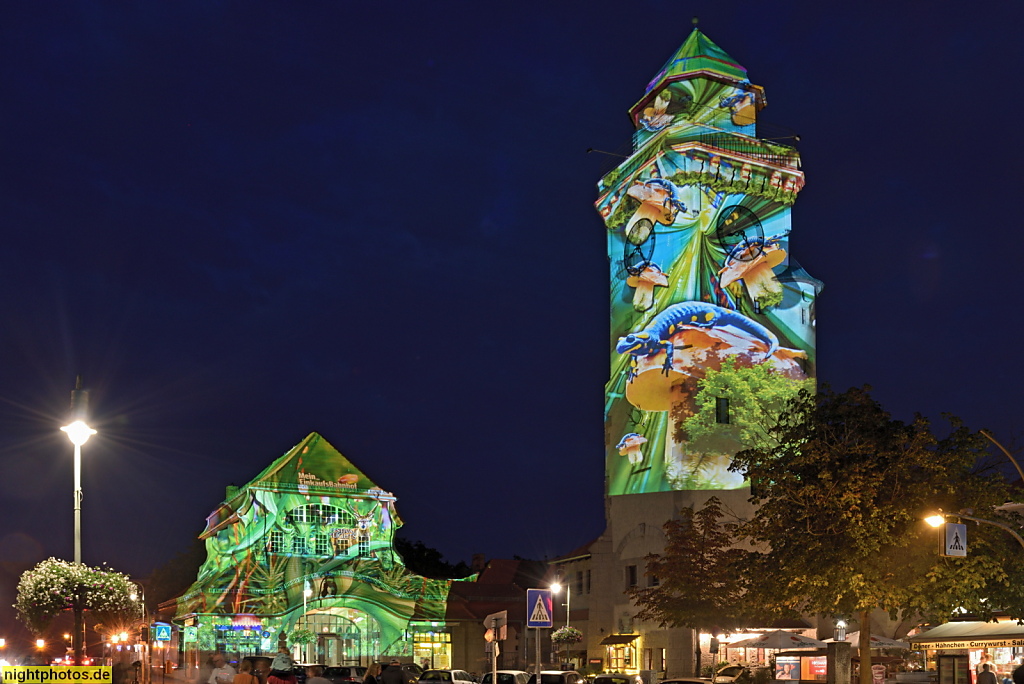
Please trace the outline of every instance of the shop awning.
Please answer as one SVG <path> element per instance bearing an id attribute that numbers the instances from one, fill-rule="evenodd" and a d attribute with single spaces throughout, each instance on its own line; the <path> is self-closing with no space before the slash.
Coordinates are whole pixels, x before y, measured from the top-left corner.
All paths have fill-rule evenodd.
<path id="1" fill-rule="evenodd" d="M 601 645 L 621 645 L 630 643 L 638 638 L 639 634 L 617 634 L 613 635 L 610 635 L 600 642 Z"/>
<path id="2" fill-rule="evenodd" d="M 934 628 L 916 636 L 907 638 L 914 646 L 936 649 L 950 649 L 996 647 L 1024 647 L 1024 625 L 1019 625 L 1014 622 L 987 623 L 983 622 L 950 622 Z"/>

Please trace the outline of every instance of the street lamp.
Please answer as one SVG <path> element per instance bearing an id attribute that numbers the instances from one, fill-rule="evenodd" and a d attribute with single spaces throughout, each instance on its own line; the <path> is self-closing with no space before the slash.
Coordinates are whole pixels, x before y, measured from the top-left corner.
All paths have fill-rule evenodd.
<path id="1" fill-rule="evenodd" d="M 81 503 L 82 499 L 81 478 L 81 448 L 96 431 L 87 425 L 85 421 L 88 405 L 88 392 L 81 389 L 81 375 L 76 378 L 76 388 L 72 392 L 71 408 L 73 421 L 60 429 L 67 434 L 74 447 L 74 563 L 81 564 Z"/>
<path id="2" fill-rule="evenodd" d="M 570 613 L 570 603 L 571 591 L 569 583 L 565 582 L 566 596 L 566 626 L 569 627 Z M 560 593 L 562 588 L 562 584 L 556 581 L 556 582 L 552 584 L 550 588 L 553 593 L 556 594 Z"/>
<path id="3" fill-rule="evenodd" d="M 954 516 L 981 523 L 989 524 L 1000 528 L 1010 533 L 1021 546 L 1024 547 L 1024 538 L 1010 526 L 1003 523 L 991 520 L 979 518 L 960 512 Z M 946 514 L 940 513 L 929 516 L 924 520 L 931 526 L 937 528 L 943 525 L 946 521 Z"/>

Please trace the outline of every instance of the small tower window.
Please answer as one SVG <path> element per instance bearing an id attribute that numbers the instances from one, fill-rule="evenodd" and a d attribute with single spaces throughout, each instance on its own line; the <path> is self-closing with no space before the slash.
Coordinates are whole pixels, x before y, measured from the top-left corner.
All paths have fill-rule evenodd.
<path id="1" fill-rule="evenodd" d="M 715 415 L 716 423 L 723 424 L 730 424 L 729 407 L 729 399 L 725 397 L 717 397 L 715 400 Z"/>
<path id="2" fill-rule="evenodd" d="M 755 298 L 753 303 L 754 305 L 754 314 L 758 314 L 762 313 L 761 303 L 759 298 Z"/>

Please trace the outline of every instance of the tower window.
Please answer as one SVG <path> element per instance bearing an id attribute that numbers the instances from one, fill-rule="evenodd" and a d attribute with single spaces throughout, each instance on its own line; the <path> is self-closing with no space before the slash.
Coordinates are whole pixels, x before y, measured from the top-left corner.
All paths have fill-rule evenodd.
<path id="1" fill-rule="evenodd" d="M 626 581 L 627 587 L 636 587 L 638 581 L 637 565 L 630 565 L 626 567 Z"/>
<path id="2" fill-rule="evenodd" d="M 723 424 L 730 424 L 729 407 L 729 399 L 725 397 L 717 397 L 715 400 L 715 417 L 716 423 Z"/>
<path id="3" fill-rule="evenodd" d="M 753 303 L 754 305 L 754 314 L 758 314 L 762 313 L 762 309 L 760 300 L 759 298 L 755 298 Z"/>
<path id="4" fill-rule="evenodd" d="M 591 570 L 587 568 L 585 576 L 585 593 L 589 594 L 591 591 Z"/>

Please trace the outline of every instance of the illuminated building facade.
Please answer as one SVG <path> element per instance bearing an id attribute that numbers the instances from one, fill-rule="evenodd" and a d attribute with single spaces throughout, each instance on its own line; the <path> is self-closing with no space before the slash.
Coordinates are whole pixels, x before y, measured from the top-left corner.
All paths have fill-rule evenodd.
<path id="1" fill-rule="evenodd" d="M 312 433 L 242 488 L 229 488 L 227 499 L 209 517 L 201 537 L 206 542 L 207 558 L 191 588 L 177 600 L 175 620 L 181 628 L 185 666 L 197 669 L 210 653 L 221 650 L 232 658 L 275 653 L 281 643 L 293 646 L 295 634 L 304 634 L 306 643 L 293 648 L 296 660 L 331 665 L 367 665 L 381 657 L 401 657 L 405 662 L 427 654 L 436 667 L 451 667 L 451 637 L 444 619 L 451 581 L 425 578 L 408 571 L 391 543 L 401 523 L 395 508 L 395 496 L 377 486 L 318 434 Z"/>
<path id="2" fill-rule="evenodd" d="M 632 155 L 599 181 L 596 207 L 606 226 L 611 302 L 610 374 L 605 399 L 606 531 L 597 541 L 554 562 L 559 572 L 574 588 L 571 617 L 587 634 L 587 658 L 607 670 L 692 675 L 695 647 L 692 631 L 634 624 L 635 609 L 623 592 L 631 586 L 647 586 L 658 579 L 644 576 L 646 554 L 664 550 L 663 524 L 686 506 L 699 507 L 714 494 L 739 518 L 750 515 L 749 488 L 741 474 L 728 470 L 734 454 L 759 436 L 760 417 L 803 389 L 815 387 L 815 304 L 822 285 L 801 268 L 790 254 L 791 208 L 804 184 L 799 155 L 794 147 L 757 137 L 758 113 L 766 104 L 764 89 L 751 83 L 744 68 L 696 28 L 649 83 L 640 101 L 628 111 L 635 128 Z"/>

